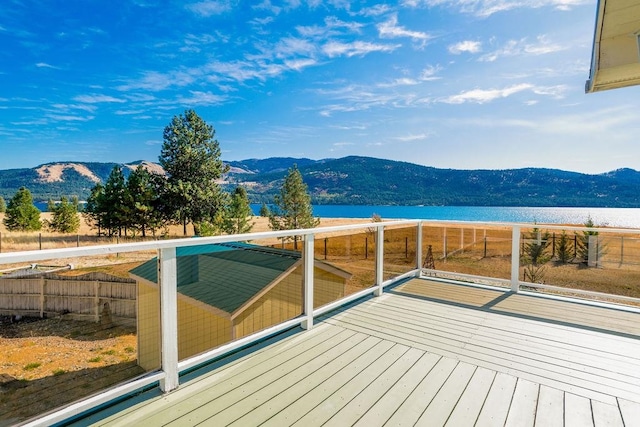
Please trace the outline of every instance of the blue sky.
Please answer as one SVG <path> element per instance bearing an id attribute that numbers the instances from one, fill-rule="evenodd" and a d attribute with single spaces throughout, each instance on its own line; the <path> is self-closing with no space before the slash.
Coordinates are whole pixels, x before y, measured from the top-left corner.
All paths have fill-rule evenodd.
<path id="1" fill-rule="evenodd" d="M 544 167 L 598 174 L 622 167 L 640 169 L 639 119 L 640 87 L 584 95 L 584 82 L 588 78 L 596 0 L 407 0 L 394 3 L 336 0 L 242 1 L 70 0 L 4 0 L 0 10 L 0 169 L 31 167 L 54 161 L 126 162 L 159 159 L 163 129 L 174 116 L 191 107 L 215 128 L 224 161 L 285 156 L 317 159 L 361 155 L 405 161 L 442 168 L 489 169 Z"/>

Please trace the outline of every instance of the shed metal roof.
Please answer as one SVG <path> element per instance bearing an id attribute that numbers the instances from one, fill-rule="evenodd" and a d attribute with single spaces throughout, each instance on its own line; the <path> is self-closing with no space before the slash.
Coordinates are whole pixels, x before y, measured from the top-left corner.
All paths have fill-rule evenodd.
<path id="1" fill-rule="evenodd" d="M 193 298 L 231 314 L 252 298 L 282 274 L 299 262 L 301 258 L 300 253 L 245 244 L 234 244 L 206 245 L 180 249 L 177 259 L 178 291 L 182 294 Z M 134 275 L 157 284 L 157 259 L 155 258 L 129 271 Z"/>

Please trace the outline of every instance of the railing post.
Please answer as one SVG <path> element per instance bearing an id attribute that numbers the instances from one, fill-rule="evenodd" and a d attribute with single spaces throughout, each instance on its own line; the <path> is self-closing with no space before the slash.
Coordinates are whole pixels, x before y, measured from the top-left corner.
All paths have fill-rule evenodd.
<path id="1" fill-rule="evenodd" d="M 416 267 L 418 270 L 416 277 L 420 277 L 422 273 L 422 268 L 423 262 L 422 257 L 423 257 L 422 253 L 423 239 L 422 225 L 422 221 L 419 221 L 417 225 L 416 249 Z"/>
<path id="2" fill-rule="evenodd" d="M 511 271 L 511 292 L 519 292 L 519 279 L 520 257 L 520 235 L 521 231 L 520 226 L 514 225 L 512 229 L 512 238 Z"/>
<path id="3" fill-rule="evenodd" d="M 303 262 L 303 286 L 304 292 L 303 299 L 305 320 L 301 324 L 302 328 L 308 330 L 313 328 L 314 293 L 314 235 L 309 234 L 304 237 Z"/>
<path id="4" fill-rule="evenodd" d="M 165 376 L 160 382 L 160 387 L 163 392 L 168 392 L 177 388 L 179 383 L 178 370 L 178 352 L 177 287 L 177 268 L 176 247 L 171 248 L 159 249 L 159 276 L 160 292 L 161 334 L 161 366 Z"/>
<path id="5" fill-rule="evenodd" d="M 384 253 L 384 226 L 378 226 L 376 230 L 376 281 L 375 283 L 377 287 L 373 294 L 376 296 L 381 296 L 383 292 L 383 275 Z"/>

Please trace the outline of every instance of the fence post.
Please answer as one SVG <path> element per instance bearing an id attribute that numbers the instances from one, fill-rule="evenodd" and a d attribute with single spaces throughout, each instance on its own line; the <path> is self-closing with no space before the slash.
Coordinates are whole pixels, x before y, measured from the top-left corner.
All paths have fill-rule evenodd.
<path id="1" fill-rule="evenodd" d="M 408 258 L 408 237 L 405 237 L 405 259 Z"/>
<path id="2" fill-rule="evenodd" d="M 444 227 L 443 234 L 443 257 L 446 262 L 447 256 L 447 231 L 446 227 Z"/>
<path id="3" fill-rule="evenodd" d="M 460 228 L 460 250 L 462 254 L 464 251 L 464 228 Z"/>
<path id="4" fill-rule="evenodd" d="M 419 221 L 417 225 L 416 248 L 416 267 L 418 270 L 417 277 L 420 277 L 422 272 L 422 264 L 423 266 L 422 255 L 423 238 L 422 227 L 422 221 Z"/>
<path id="5" fill-rule="evenodd" d="M 327 260 L 327 246 L 328 238 L 325 238 L 324 241 L 324 260 Z"/>
<path id="6" fill-rule="evenodd" d="M 368 259 L 368 237 L 365 237 L 365 259 Z"/>
<path id="7" fill-rule="evenodd" d="M 304 313 L 305 319 L 300 326 L 304 329 L 309 330 L 313 328 L 314 292 L 314 234 L 309 234 L 304 237 L 303 262 L 304 267 L 303 274 L 303 279 L 304 293 L 303 297 L 304 305 Z"/>
<path id="8" fill-rule="evenodd" d="M 621 236 L 621 251 L 620 264 L 622 265 L 624 262 L 624 236 Z"/>
<path id="9" fill-rule="evenodd" d="M 176 247 L 159 249 L 159 270 L 161 326 L 161 364 L 165 377 L 160 380 L 160 387 L 163 392 L 168 392 L 177 388 L 179 383 L 178 368 L 178 335 L 177 302 L 177 266 Z"/>
<path id="10" fill-rule="evenodd" d="M 99 281 L 96 280 L 94 284 L 94 289 L 95 295 L 94 299 L 95 311 L 95 321 L 96 323 L 100 322 L 100 298 L 99 300 L 100 286 Z"/>
<path id="11" fill-rule="evenodd" d="M 514 224 L 512 231 L 512 239 L 511 274 L 511 292 L 519 292 L 519 278 L 520 256 L 520 226 Z"/>
<path id="12" fill-rule="evenodd" d="M 80 247 L 80 237 L 78 233 L 77 236 L 77 247 Z"/>
<path id="13" fill-rule="evenodd" d="M 377 287 L 373 294 L 376 296 L 381 296 L 383 292 L 383 275 L 384 253 L 384 226 L 378 226 L 376 230 L 376 277 L 376 281 L 375 283 Z"/>
<path id="14" fill-rule="evenodd" d="M 42 233 L 39 233 L 38 242 L 39 240 L 39 250 L 42 250 Z"/>
<path id="15" fill-rule="evenodd" d="M 485 234 L 484 239 L 484 249 L 483 258 L 486 258 L 487 256 L 487 238 Z"/>
<path id="16" fill-rule="evenodd" d="M 40 286 L 40 318 L 44 318 L 45 304 L 46 303 L 45 298 L 45 288 L 46 280 L 43 276 L 41 279 Z"/>

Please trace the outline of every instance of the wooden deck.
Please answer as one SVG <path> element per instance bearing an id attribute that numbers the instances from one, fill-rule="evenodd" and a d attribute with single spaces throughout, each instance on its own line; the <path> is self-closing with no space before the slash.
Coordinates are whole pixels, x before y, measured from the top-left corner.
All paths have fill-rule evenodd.
<path id="1" fill-rule="evenodd" d="M 159 426 L 164 425 L 310 426 L 391 425 L 462 426 L 640 426 L 640 314 L 431 281 L 414 278 L 379 297 L 349 306 L 320 320 L 310 332 L 294 331 L 267 341 L 194 373 L 178 390 L 163 396 L 153 390 L 82 421 L 78 424 Z"/>

